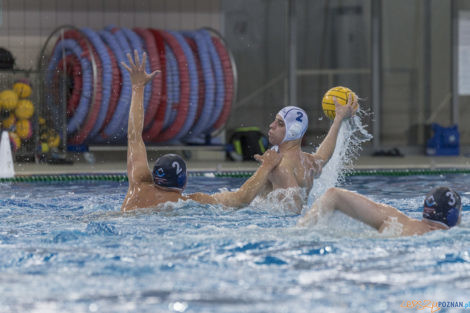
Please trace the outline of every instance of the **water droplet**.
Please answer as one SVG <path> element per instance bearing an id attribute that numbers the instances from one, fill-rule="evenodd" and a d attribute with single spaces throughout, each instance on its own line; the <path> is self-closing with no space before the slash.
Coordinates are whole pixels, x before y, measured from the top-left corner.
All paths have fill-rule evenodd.
<path id="1" fill-rule="evenodd" d="M 170 303 L 169 308 L 171 310 L 178 312 L 184 312 L 187 308 L 188 306 L 186 302 L 173 302 L 175 303 Z"/>

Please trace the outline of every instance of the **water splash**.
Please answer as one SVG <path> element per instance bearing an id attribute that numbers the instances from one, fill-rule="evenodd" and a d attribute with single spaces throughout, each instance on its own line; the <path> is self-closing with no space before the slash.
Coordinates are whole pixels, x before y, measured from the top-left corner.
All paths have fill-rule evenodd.
<path id="1" fill-rule="evenodd" d="M 361 118 L 367 116 L 369 113 L 359 109 L 354 116 L 347 120 L 343 121 L 339 131 L 334 152 L 331 158 L 323 168 L 322 173 L 315 181 L 308 197 L 308 208 L 310 208 L 314 201 L 325 192 L 328 188 L 333 187 L 343 182 L 345 175 L 350 169 L 362 149 L 362 144 L 372 139 L 372 135 L 366 130 L 367 125 L 362 123 Z"/>
<path id="2" fill-rule="evenodd" d="M 403 224 L 399 223 L 396 217 L 390 217 L 390 219 L 386 221 L 386 225 L 387 225 L 383 230 L 381 234 L 381 236 L 386 237 L 393 237 L 401 235 L 403 231 Z"/>
<path id="3" fill-rule="evenodd" d="M 302 207 L 302 203 L 306 197 L 306 193 L 304 189 L 300 188 L 288 188 L 286 189 L 277 189 L 270 192 L 266 197 L 258 196 L 251 202 L 250 206 L 258 209 L 265 210 L 269 212 L 273 212 L 281 214 L 299 214 Z"/>

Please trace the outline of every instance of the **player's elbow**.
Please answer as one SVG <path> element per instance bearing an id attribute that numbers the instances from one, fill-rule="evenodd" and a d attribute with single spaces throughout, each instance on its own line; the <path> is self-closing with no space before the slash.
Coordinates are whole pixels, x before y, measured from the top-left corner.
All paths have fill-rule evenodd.
<path id="1" fill-rule="evenodd" d="M 318 160 L 316 161 L 317 165 L 321 168 L 327 164 L 331 157 L 331 155 L 326 153 L 322 153 L 318 154 Z"/>
<path id="2" fill-rule="evenodd" d="M 331 187 L 321 196 L 329 199 L 333 199 L 337 198 L 337 197 L 341 191 L 341 189 L 336 187 Z"/>
<path id="3" fill-rule="evenodd" d="M 135 141 L 139 139 L 137 138 L 139 138 L 137 133 L 132 131 L 128 131 L 127 137 L 128 141 Z"/>

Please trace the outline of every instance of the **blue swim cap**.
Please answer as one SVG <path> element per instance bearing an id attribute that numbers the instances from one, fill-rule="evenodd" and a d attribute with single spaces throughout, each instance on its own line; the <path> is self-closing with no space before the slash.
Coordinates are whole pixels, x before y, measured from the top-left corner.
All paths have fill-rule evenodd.
<path id="1" fill-rule="evenodd" d="M 423 214 L 423 218 L 442 224 L 448 227 L 452 227 L 456 225 L 461 214 L 461 210 L 462 206 L 461 202 L 461 198 L 458 193 L 447 187 L 437 187 L 430 191 L 426 196 L 424 203 Z"/>
<path id="2" fill-rule="evenodd" d="M 180 190 L 182 191 L 185 187 L 187 179 L 186 166 L 185 162 L 179 155 L 173 154 L 167 154 L 160 157 L 156 160 L 152 173 L 154 183 L 159 186 L 167 188 Z"/>
<path id="3" fill-rule="evenodd" d="M 302 138 L 306 131 L 308 127 L 308 117 L 306 113 L 303 109 L 293 106 L 289 106 L 280 110 L 278 114 L 281 116 L 284 121 L 286 129 L 286 133 L 284 138 L 282 142 L 295 140 Z"/>

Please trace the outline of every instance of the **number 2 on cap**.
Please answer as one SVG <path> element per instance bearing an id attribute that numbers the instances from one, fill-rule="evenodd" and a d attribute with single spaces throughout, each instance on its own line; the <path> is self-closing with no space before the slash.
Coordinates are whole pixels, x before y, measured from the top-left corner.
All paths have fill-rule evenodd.
<path id="1" fill-rule="evenodd" d="M 297 112 L 297 116 L 298 115 L 296 119 L 297 121 L 302 122 L 303 113 L 301 112 Z"/>
<path id="2" fill-rule="evenodd" d="M 172 167 L 177 169 L 176 170 L 177 176 L 182 170 L 178 162 L 174 161 L 172 164 Z"/>

